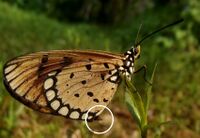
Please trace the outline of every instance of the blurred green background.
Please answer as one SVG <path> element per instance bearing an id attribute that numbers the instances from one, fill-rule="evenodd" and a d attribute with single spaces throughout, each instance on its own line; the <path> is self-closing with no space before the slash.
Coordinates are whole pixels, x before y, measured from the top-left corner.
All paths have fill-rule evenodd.
<path id="1" fill-rule="evenodd" d="M 139 40 L 146 34 L 151 32 L 182 17 L 186 20 L 182 23 L 167 29 L 153 36 L 142 43 L 141 57 L 137 62 L 136 69 L 145 64 L 148 66 L 148 72 L 150 75 L 156 63 L 158 63 L 153 86 L 153 94 L 149 114 L 149 121 L 153 123 L 172 120 L 175 120 L 176 123 L 162 127 L 158 130 L 149 131 L 149 137 L 153 137 L 158 133 L 164 138 L 200 138 L 200 132 L 200 44 L 200 0 L 168 0 L 164 1 L 152 0 L 73 0 L 49 0 L 48 2 L 44 0 L 0 0 L 0 77 L 2 81 L 2 68 L 5 62 L 11 58 L 27 53 L 57 49 L 87 49 L 111 51 L 117 53 L 122 53 L 127 50 L 134 44 L 140 24 L 143 24 L 139 34 Z M 73 121 L 59 117 L 38 113 L 27 108 L 12 98 L 5 89 L 3 83 L 0 83 L 0 137 L 3 138 L 42 138 L 46 137 L 53 138 L 65 138 L 70 137 L 79 138 L 88 136 L 83 130 L 79 121 Z M 126 138 L 138 136 L 138 133 L 134 121 L 120 114 L 130 115 L 123 103 L 122 93 L 118 92 L 109 107 L 112 109 L 116 118 L 115 124 L 111 132 L 102 136 L 93 135 L 93 137 L 101 137 Z M 145 83 L 142 77 L 142 73 L 134 76 L 135 84 L 139 91 L 143 91 Z"/>

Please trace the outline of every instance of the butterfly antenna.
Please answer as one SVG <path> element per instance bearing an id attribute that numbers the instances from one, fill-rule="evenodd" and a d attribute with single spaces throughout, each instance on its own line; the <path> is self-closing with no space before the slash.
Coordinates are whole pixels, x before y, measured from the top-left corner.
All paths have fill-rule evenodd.
<path id="1" fill-rule="evenodd" d="M 162 27 L 155 31 L 150 33 L 151 34 L 147 34 L 147 35 L 143 37 L 144 38 L 140 40 L 137 44 L 137 45 L 141 44 L 144 40 L 157 33 L 167 28 L 175 25 L 184 21 L 184 19 L 179 19 L 181 20 L 178 20 L 163 27 Z"/>
<path id="2" fill-rule="evenodd" d="M 137 42 L 139 37 L 139 33 L 140 33 L 142 26 L 142 22 L 139 27 L 135 41 L 134 45 L 135 47 L 137 43 L 138 44 L 138 42 Z"/>

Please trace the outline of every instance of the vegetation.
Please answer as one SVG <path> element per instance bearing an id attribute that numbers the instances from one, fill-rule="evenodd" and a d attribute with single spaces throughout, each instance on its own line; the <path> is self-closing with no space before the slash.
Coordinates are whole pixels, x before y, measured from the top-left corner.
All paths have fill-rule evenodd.
<path id="1" fill-rule="evenodd" d="M 140 24 L 142 24 L 138 40 L 148 33 L 175 20 L 179 17 L 183 17 L 185 21 L 178 25 L 161 32 L 143 42 L 141 46 L 141 58 L 136 63 L 136 69 L 145 64 L 148 68 L 147 75 L 151 76 L 156 63 L 158 63 L 154 77 L 154 82 L 152 88 L 152 101 L 149 108 L 148 117 L 150 124 L 158 124 L 161 122 L 171 121 L 174 123 L 167 123 L 167 125 L 158 127 L 152 127 L 148 133 L 148 137 L 175 137 L 186 138 L 191 137 L 195 138 L 200 137 L 200 92 L 200 61 L 199 29 L 200 25 L 200 2 L 196 0 L 189 1 L 185 0 L 181 1 L 169 1 L 164 4 L 157 1 L 129 1 L 134 4 L 126 8 L 122 7 L 109 8 L 114 5 L 112 0 L 106 3 L 109 12 L 105 12 L 106 8 L 98 8 L 98 4 L 104 1 L 96 0 L 94 4 L 87 0 L 82 0 L 82 8 L 77 8 L 76 14 L 73 14 L 73 8 L 65 14 L 61 14 L 63 9 L 58 6 L 65 2 L 69 4 L 73 0 L 64 0 L 56 1 L 52 0 L 48 3 L 42 2 L 38 0 L 29 2 L 26 0 L 19 0 L 15 1 L 9 0 L 0 0 L 0 49 L 1 53 L 0 62 L 0 78 L 2 81 L 2 68 L 5 62 L 11 58 L 23 54 L 38 51 L 44 51 L 54 49 L 95 49 L 122 53 L 129 49 L 135 41 Z M 139 135 L 135 123 L 122 100 L 123 92 L 119 90 L 116 94 L 110 106 L 116 118 L 114 127 L 109 134 L 101 136 L 90 134 L 85 130 L 83 125 L 80 126 L 80 122 L 35 112 L 25 107 L 11 97 L 4 87 L 3 83 L 0 83 L 0 137 L 20 137 L 24 138 L 41 137 L 71 137 L 76 136 L 89 137 L 93 135 L 94 137 L 133 137 Z M 140 93 L 146 92 L 146 88 L 142 73 L 139 73 L 134 76 L 134 85 Z M 84 14 L 78 14 L 78 13 L 90 4 L 95 6 L 88 13 L 89 17 Z M 102 20 L 103 16 L 111 20 Z M 120 5 L 121 0 L 118 0 L 116 5 Z M 77 3 L 81 1 L 76 0 Z M 106 15 L 101 13 L 107 13 Z"/>

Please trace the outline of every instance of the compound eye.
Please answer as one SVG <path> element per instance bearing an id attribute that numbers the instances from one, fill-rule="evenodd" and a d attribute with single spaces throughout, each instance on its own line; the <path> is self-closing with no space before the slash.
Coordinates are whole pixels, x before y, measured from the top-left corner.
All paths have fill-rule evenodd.
<path id="1" fill-rule="evenodd" d="M 137 54 L 139 51 L 137 47 L 134 49 L 134 55 L 138 55 Z"/>
<path id="2" fill-rule="evenodd" d="M 135 48 L 134 49 L 134 58 L 137 59 L 140 57 L 140 45 L 139 45 Z"/>

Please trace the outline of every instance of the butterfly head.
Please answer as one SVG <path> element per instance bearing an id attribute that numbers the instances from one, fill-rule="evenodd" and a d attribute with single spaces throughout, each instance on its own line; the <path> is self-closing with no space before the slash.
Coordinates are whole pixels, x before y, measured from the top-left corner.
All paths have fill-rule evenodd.
<path id="1" fill-rule="evenodd" d="M 131 78 L 131 74 L 135 73 L 134 72 L 134 61 L 140 57 L 140 45 L 135 46 L 137 47 L 133 47 L 129 50 L 124 53 L 125 58 L 124 59 L 124 65 L 120 68 L 123 74 L 130 79 Z"/>
<path id="2" fill-rule="evenodd" d="M 125 57 L 125 60 L 128 61 L 135 63 L 133 62 L 137 59 L 139 59 L 140 55 L 140 45 L 135 46 L 137 47 L 133 47 L 129 50 L 124 53 Z"/>

